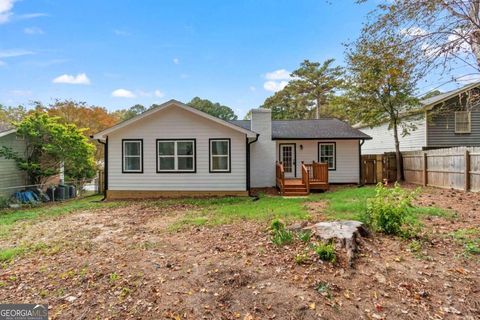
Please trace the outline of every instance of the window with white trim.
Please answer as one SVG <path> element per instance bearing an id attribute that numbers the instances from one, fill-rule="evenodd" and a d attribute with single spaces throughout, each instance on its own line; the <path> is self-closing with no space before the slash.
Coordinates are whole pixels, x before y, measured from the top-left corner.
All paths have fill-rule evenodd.
<path id="1" fill-rule="evenodd" d="M 195 172 L 195 140 L 157 140 L 157 172 Z"/>
<path id="2" fill-rule="evenodd" d="M 123 146 L 123 173 L 143 173 L 143 140 L 131 140 L 122 140 Z"/>
<path id="3" fill-rule="evenodd" d="M 210 172 L 230 172 L 230 139 L 210 139 Z"/>
<path id="4" fill-rule="evenodd" d="M 319 162 L 322 163 L 327 163 L 328 165 L 328 169 L 331 170 L 335 170 L 336 168 L 336 162 L 335 151 L 336 153 L 335 147 L 335 143 L 319 143 Z"/>
<path id="5" fill-rule="evenodd" d="M 455 133 L 470 133 L 471 131 L 471 113 L 468 111 L 456 111 L 455 114 Z"/>

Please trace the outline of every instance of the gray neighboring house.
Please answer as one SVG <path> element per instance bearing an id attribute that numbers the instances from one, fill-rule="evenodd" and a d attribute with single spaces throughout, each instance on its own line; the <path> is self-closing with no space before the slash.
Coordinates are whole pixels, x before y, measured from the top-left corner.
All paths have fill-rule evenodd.
<path id="1" fill-rule="evenodd" d="M 421 101 L 418 111 L 404 118 L 417 128 L 404 137 L 400 137 L 400 151 L 412 151 L 465 146 L 480 146 L 480 81 Z M 381 154 L 395 151 L 394 144 L 393 131 L 388 129 L 388 124 L 385 123 L 372 128 L 359 126 L 360 130 L 373 138 L 365 142 L 362 148 L 362 154 Z"/>
<path id="2" fill-rule="evenodd" d="M 14 160 L 11 160 L 0 157 L 0 197 L 8 197 L 13 192 L 18 190 L 15 189 L 5 189 L 8 188 L 26 185 L 27 181 L 27 177 L 24 171 L 19 170 Z M 7 125 L 0 123 L 0 147 L 6 146 L 13 148 L 14 151 L 21 153 L 25 152 L 25 141 L 17 137 L 15 129 Z"/>

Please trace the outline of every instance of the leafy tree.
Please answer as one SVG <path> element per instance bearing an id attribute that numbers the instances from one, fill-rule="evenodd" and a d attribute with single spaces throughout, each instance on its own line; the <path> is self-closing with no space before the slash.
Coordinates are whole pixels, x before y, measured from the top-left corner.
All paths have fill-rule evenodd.
<path id="1" fill-rule="evenodd" d="M 202 99 L 198 97 L 194 97 L 191 101 L 186 104 L 190 106 L 199 110 L 226 121 L 232 120 L 236 120 L 238 117 L 230 107 L 223 105 L 219 103 L 215 103 L 207 99 Z"/>
<path id="2" fill-rule="evenodd" d="M 336 91 L 342 87 L 343 81 L 343 72 L 342 68 L 332 66 L 334 59 L 329 59 L 322 63 L 305 60 L 302 62 L 299 68 L 292 72 L 292 79 L 285 88 L 275 93 L 264 102 L 263 107 L 271 109 L 273 117 L 277 119 L 302 119 L 314 117 L 318 119 L 321 115 L 325 115 L 332 111 L 328 106 L 331 101 L 334 97 Z"/>
<path id="3" fill-rule="evenodd" d="M 27 112 L 26 108 L 25 107 L 20 105 L 16 107 L 6 106 L 4 106 L 0 104 L 0 124 L 11 125 L 13 122 L 20 121 L 26 116 Z"/>
<path id="4" fill-rule="evenodd" d="M 146 111 L 155 106 L 156 105 L 153 105 L 149 108 L 144 107 L 143 105 L 137 104 L 128 109 L 124 109 L 118 110 L 113 113 L 113 115 L 120 119 L 122 121 L 124 121 L 132 118 Z"/>
<path id="5" fill-rule="evenodd" d="M 423 62 L 430 67 L 442 66 L 446 69 L 450 69 L 453 62 L 471 66 L 480 72 L 480 5 L 478 0 L 464 0 L 460 1 L 450 0 L 403 0 L 401 1 L 390 1 L 380 4 L 374 12 L 372 21 L 367 27 L 368 32 L 381 34 L 387 32 L 394 32 L 406 35 L 404 44 L 417 47 L 423 51 Z M 357 2 L 365 2 L 368 0 L 360 0 Z"/>
<path id="6" fill-rule="evenodd" d="M 353 46 L 347 47 L 347 57 L 348 69 L 346 98 L 348 111 L 352 117 L 363 123 L 372 127 L 386 122 L 393 131 L 395 146 L 397 169 L 397 180 L 401 180 L 401 159 L 399 138 L 400 134 L 407 135 L 409 131 L 416 129 L 408 122 L 403 120 L 403 116 L 410 113 L 418 108 L 418 102 L 414 95 L 416 86 L 419 76 L 416 67 L 416 52 L 404 44 L 396 34 L 386 34 L 381 38 L 372 37 L 363 32 L 363 36 L 356 41 Z"/>
<path id="7" fill-rule="evenodd" d="M 292 76 L 294 79 L 289 84 L 295 93 L 302 97 L 302 100 L 309 104 L 313 104 L 315 107 L 315 118 L 319 119 L 321 113 L 321 109 L 333 95 L 337 89 L 341 87 L 342 83 L 343 71 L 341 67 L 333 67 L 332 64 L 335 59 L 328 59 L 322 63 L 305 60 L 301 63 L 300 68 L 292 72 Z"/>
<path id="8" fill-rule="evenodd" d="M 44 184 L 47 178 L 53 175 L 58 174 L 62 163 L 64 164 L 65 174 L 70 179 L 92 178 L 95 174 L 94 146 L 88 140 L 81 129 L 79 129 L 73 124 L 61 124 L 59 118 L 49 116 L 46 112 L 34 111 L 25 117 L 21 122 L 15 123 L 18 135 L 24 137 L 26 144 L 26 150 L 25 154 L 20 154 L 16 152 L 11 148 L 4 146 L 0 149 L 0 156 L 9 159 L 15 160 L 19 169 L 26 171 L 31 182 L 35 184 Z"/>
<path id="9" fill-rule="evenodd" d="M 304 97 L 296 93 L 293 87 L 287 85 L 284 89 L 277 92 L 272 96 L 267 98 L 262 106 L 263 108 L 267 108 L 272 110 L 272 118 L 277 120 L 292 119 L 305 119 L 310 118 L 311 112 L 311 106 L 309 102 L 305 101 Z"/>
<path id="10" fill-rule="evenodd" d="M 422 96 L 420 99 L 426 99 L 434 97 L 439 95 L 443 93 L 442 92 L 438 90 L 435 90 L 431 91 Z"/>
<path id="11" fill-rule="evenodd" d="M 102 107 L 89 105 L 85 102 L 79 102 L 72 100 L 57 100 L 52 104 L 45 106 L 40 102 L 35 102 L 35 110 L 47 112 L 50 116 L 57 117 L 60 123 L 67 124 L 75 124 L 77 128 L 81 128 L 84 135 L 88 138 L 92 135 L 114 125 L 120 121 L 119 117 L 113 113 L 109 113 L 107 109 Z M 95 141 L 94 143 L 96 147 L 95 157 L 98 161 L 103 159 L 103 147 Z"/>

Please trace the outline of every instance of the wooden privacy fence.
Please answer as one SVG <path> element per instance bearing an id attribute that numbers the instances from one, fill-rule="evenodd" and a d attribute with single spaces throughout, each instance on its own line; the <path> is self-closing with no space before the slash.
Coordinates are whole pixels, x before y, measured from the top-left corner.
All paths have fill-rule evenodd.
<path id="1" fill-rule="evenodd" d="M 403 166 L 405 181 L 411 183 L 444 188 L 450 188 L 467 191 L 480 191 L 480 147 L 455 147 L 457 148 L 439 149 L 426 151 L 402 152 L 403 162 Z"/>
<path id="2" fill-rule="evenodd" d="M 386 154 L 370 155 L 362 155 L 362 183 L 367 184 L 375 184 L 382 181 L 386 179 L 390 182 L 396 181 L 396 162 L 395 153 L 384 153 Z"/>

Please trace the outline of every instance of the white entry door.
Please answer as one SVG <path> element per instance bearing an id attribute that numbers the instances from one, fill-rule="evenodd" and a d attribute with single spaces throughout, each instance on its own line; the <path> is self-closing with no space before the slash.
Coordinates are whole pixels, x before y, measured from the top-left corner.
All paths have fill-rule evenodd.
<path id="1" fill-rule="evenodd" d="M 285 175 L 286 178 L 294 178 L 295 176 L 296 157 L 295 150 L 295 144 L 281 144 L 280 147 L 280 161 L 283 163 Z"/>

